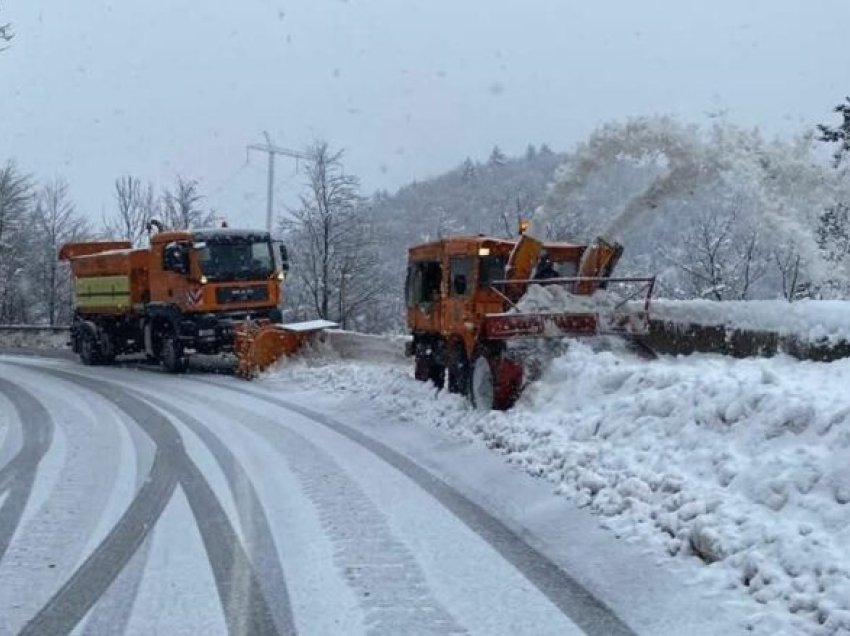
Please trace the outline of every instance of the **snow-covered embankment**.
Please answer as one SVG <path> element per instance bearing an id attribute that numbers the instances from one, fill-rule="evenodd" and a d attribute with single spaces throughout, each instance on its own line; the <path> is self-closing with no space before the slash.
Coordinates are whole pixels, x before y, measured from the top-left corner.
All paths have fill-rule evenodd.
<path id="1" fill-rule="evenodd" d="M 839 634 L 850 630 L 850 491 L 850 400 L 845 392 L 850 378 L 850 360 L 828 364 L 796 361 L 789 358 L 735 360 L 718 356 L 663 357 L 651 363 L 575 343 L 566 354 L 554 360 L 541 381 L 529 387 L 515 409 L 507 413 L 471 411 L 465 401 L 412 380 L 410 365 L 320 359 L 286 362 L 273 374 L 323 389 L 363 394 L 395 418 L 441 427 L 488 445 L 528 472 L 554 482 L 558 492 L 593 511 L 618 535 L 650 544 L 658 554 L 692 563 L 696 577 L 708 586 L 734 588 L 754 601 L 753 633 Z"/>

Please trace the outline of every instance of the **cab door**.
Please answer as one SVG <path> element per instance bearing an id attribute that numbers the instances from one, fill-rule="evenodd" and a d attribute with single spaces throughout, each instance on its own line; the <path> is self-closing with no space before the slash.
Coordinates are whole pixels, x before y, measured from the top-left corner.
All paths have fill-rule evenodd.
<path id="1" fill-rule="evenodd" d="M 447 262 L 444 266 L 447 273 L 446 282 L 448 288 L 445 293 L 443 307 L 443 329 L 445 333 L 460 336 L 465 342 L 474 331 L 472 300 L 476 283 L 476 258 L 468 253 L 459 253 L 447 255 Z"/>

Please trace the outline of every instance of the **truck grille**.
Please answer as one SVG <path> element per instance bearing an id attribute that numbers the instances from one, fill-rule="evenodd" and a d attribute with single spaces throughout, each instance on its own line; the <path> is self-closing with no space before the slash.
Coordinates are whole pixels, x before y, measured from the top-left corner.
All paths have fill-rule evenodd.
<path id="1" fill-rule="evenodd" d="M 233 287 L 220 287 L 216 289 L 216 300 L 218 304 L 227 304 L 253 302 L 258 302 L 268 300 L 268 287 L 265 285 L 253 285 L 255 286 Z"/>

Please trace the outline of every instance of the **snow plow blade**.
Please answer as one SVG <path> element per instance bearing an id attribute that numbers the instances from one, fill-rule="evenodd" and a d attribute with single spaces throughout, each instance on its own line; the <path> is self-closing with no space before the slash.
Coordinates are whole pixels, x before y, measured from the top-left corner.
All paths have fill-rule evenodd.
<path id="1" fill-rule="evenodd" d="M 338 327 L 337 323 L 323 320 L 315 320 L 306 322 L 282 324 L 248 321 L 236 328 L 235 333 L 234 350 L 237 357 L 236 374 L 249 380 L 282 358 L 295 354 L 323 330 Z"/>

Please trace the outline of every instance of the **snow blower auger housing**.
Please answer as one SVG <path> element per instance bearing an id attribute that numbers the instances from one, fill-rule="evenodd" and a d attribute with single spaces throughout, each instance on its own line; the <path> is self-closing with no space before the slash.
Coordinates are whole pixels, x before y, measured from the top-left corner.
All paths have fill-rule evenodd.
<path id="1" fill-rule="evenodd" d="M 649 332 L 649 308 L 655 277 L 617 278 L 610 276 L 622 253 L 622 246 L 599 239 L 589 246 L 539 241 L 526 235 L 514 240 L 481 236 L 448 238 L 410 248 L 406 287 L 407 322 L 413 338 L 405 352 L 415 360 L 415 378 L 443 387 L 447 380 L 449 391 L 467 395 L 475 407 L 505 410 L 511 407 L 532 375 L 523 360 L 526 350 L 520 343 L 534 340 L 607 335 L 617 336 L 645 350 L 641 337 Z"/>

